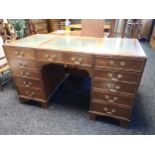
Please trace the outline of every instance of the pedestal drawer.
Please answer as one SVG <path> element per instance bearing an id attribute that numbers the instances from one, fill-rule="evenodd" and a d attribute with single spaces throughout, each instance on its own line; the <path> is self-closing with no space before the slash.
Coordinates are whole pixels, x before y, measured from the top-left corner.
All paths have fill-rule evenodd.
<path id="1" fill-rule="evenodd" d="M 140 79 L 140 75 L 139 73 L 129 72 L 125 72 L 110 70 L 96 70 L 98 69 L 94 70 L 94 78 L 100 78 L 109 79 L 113 81 L 122 81 L 133 82 L 138 83 Z"/>
<path id="2" fill-rule="evenodd" d="M 20 77 L 30 79 L 34 79 L 35 80 L 40 79 L 40 76 L 38 72 L 36 71 L 31 71 L 28 69 L 19 69 L 11 68 L 12 72 L 14 77 Z"/>
<path id="3" fill-rule="evenodd" d="M 5 52 L 6 50 L 7 57 L 13 59 L 11 58 L 20 59 L 18 58 L 24 59 L 35 60 L 36 59 L 34 50 L 30 49 L 22 48 L 15 48 L 11 47 L 13 48 L 7 47 L 5 47 Z"/>
<path id="4" fill-rule="evenodd" d="M 37 65 L 36 61 L 26 60 L 25 60 L 17 59 L 19 60 L 15 59 L 11 59 L 10 58 L 9 63 L 11 67 L 15 67 L 24 69 L 29 68 L 32 70 L 37 70 Z"/>
<path id="5" fill-rule="evenodd" d="M 133 102 L 133 96 L 126 95 L 122 95 L 117 93 L 116 95 L 116 93 L 100 91 L 95 89 L 93 89 L 92 94 L 92 100 L 96 101 L 95 100 L 108 103 L 120 104 L 123 105 L 132 106 Z"/>
<path id="6" fill-rule="evenodd" d="M 143 60 L 133 59 L 122 58 L 118 58 L 102 57 L 96 57 L 95 62 L 95 67 L 98 68 L 105 68 L 103 67 L 108 68 L 116 69 L 129 70 L 138 71 L 142 71 L 144 62 Z"/>
<path id="7" fill-rule="evenodd" d="M 45 99 L 45 95 L 44 95 L 43 91 L 34 89 L 31 88 L 31 89 L 24 87 L 17 87 L 19 95 L 24 96 L 26 96 L 32 99 L 34 98 L 35 100 L 35 98 L 40 99 Z"/>
<path id="8" fill-rule="evenodd" d="M 35 80 L 23 78 L 15 78 L 16 85 L 19 86 L 23 86 L 27 88 L 32 88 L 41 89 L 41 87 L 42 89 L 41 84 L 39 80 Z"/>
<path id="9" fill-rule="evenodd" d="M 93 102 L 91 104 L 90 111 L 93 111 L 102 113 L 109 116 L 119 117 L 127 119 L 129 119 L 131 111 L 131 109 L 126 107 L 122 107 L 115 105 L 108 104 L 104 104 Z"/>
<path id="10" fill-rule="evenodd" d="M 122 92 L 126 93 L 135 94 L 136 92 L 137 85 L 136 84 L 126 83 L 118 82 L 114 82 L 106 80 L 95 80 L 94 78 L 93 83 L 93 87 L 98 88 L 104 89 L 104 90 L 112 92 Z"/>

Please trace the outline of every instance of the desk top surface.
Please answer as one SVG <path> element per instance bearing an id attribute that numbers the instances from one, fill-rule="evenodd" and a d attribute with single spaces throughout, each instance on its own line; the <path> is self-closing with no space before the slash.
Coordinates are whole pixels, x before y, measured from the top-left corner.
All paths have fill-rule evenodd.
<path id="1" fill-rule="evenodd" d="M 146 57 L 145 53 L 142 48 L 138 40 L 136 39 L 131 39 L 123 38 L 125 39 L 117 38 L 98 38 L 88 37 L 74 36 L 70 36 L 64 35 L 66 36 L 47 34 L 37 34 L 19 40 L 13 41 L 5 45 L 8 46 L 13 46 L 24 47 L 44 49 L 55 50 L 60 51 L 64 51 L 73 52 L 71 53 L 77 52 L 89 54 L 106 55 L 104 54 L 111 55 L 129 56 Z"/>

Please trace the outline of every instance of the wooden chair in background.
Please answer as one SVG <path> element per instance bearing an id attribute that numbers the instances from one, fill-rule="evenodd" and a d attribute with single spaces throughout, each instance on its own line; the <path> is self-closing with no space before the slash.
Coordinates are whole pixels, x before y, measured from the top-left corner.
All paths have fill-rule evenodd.
<path id="1" fill-rule="evenodd" d="M 104 35 L 104 20 L 100 19 L 82 19 L 82 23 L 81 21 L 82 27 L 81 36 L 86 36 L 93 37 L 102 38 Z"/>

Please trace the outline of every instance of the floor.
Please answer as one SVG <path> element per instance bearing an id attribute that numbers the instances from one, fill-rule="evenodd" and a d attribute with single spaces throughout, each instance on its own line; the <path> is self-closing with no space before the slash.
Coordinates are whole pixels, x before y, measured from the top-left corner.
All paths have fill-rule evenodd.
<path id="1" fill-rule="evenodd" d="M 61 87 L 56 93 L 50 101 L 50 105 L 48 109 L 43 109 L 37 106 L 35 102 L 29 102 L 26 104 L 21 104 L 19 103 L 16 91 L 12 83 L 6 86 L 3 92 L 0 92 L 0 134 L 10 135 L 15 134 L 50 134 L 54 135 L 61 134 L 65 135 L 80 134 L 84 135 L 91 134 L 95 135 L 110 134 L 126 134 L 124 135 L 133 134 L 155 134 L 155 76 L 155 53 L 146 42 L 143 42 L 142 45 L 148 57 L 147 65 L 146 66 L 135 102 L 130 124 L 128 129 L 122 128 L 118 126 L 116 121 L 104 117 L 96 119 L 98 121 L 88 120 L 89 94 L 90 79 L 87 77 L 77 77 L 71 76 Z"/>

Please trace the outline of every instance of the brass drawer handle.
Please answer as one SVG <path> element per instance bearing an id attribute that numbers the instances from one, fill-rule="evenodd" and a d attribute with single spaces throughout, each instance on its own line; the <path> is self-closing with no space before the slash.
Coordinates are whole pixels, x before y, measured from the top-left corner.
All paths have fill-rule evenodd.
<path id="1" fill-rule="evenodd" d="M 117 89 L 117 90 L 121 88 L 120 86 L 116 86 L 115 89 Z"/>
<path id="2" fill-rule="evenodd" d="M 15 54 L 17 57 L 23 57 L 25 53 L 26 52 L 22 52 L 16 51 Z"/>
<path id="3" fill-rule="evenodd" d="M 111 103 L 113 103 L 118 100 L 118 97 L 113 97 L 113 99 L 109 99 L 111 98 L 107 95 L 105 95 L 106 100 Z"/>
<path id="4" fill-rule="evenodd" d="M 113 74 L 112 73 L 108 73 L 108 75 L 111 79 L 113 76 Z"/>
<path id="5" fill-rule="evenodd" d="M 15 55 L 19 55 L 19 51 L 15 51 Z"/>
<path id="6" fill-rule="evenodd" d="M 26 87 L 30 87 L 32 84 L 32 82 L 29 82 L 25 81 L 23 82 Z"/>
<path id="7" fill-rule="evenodd" d="M 24 72 L 22 70 L 21 75 L 25 76 L 24 75 Z"/>
<path id="8" fill-rule="evenodd" d="M 19 66 L 22 67 L 27 67 L 27 65 L 25 64 L 19 63 Z"/>
<path id="9" fill-rule="evenodd" d="M 116 92 L 118 91 L 114 89 L 110 89 L 111 92 Z"/>
<path id="10" fill-rule="evenodd" d="M 118 78 L 122 78 L 124 76 L 122 74 L 118 74 L 117 77 Z"/>
<path id="11" fill-rule="evenodd" d="M 75 61 L 75 57 L 71 57 L 71 61 Z"/>
<path id="12" fill-rule="evenodd" d="M 71 62 L 72 60 L 75 65 L 80 65 L 82 61 L 82 58 L 80 58 L 76 60 L 76 58 L 75 57 L 71 57 Z"/>
<path id="13" fill-rule="evenodd" d="M 30 73 L 28 72 L 24 73 L 22 70 L 21 74 L 22 76 L 26 76 L 26 77 L 30 75 Z"/>
<path id="14" fill-rule="evenodd" d="M 45 58 L 49 58 L 49 54 L 45 54 Z"/>
<path id="15" fill-rule="evenodd" d="M 110 65 L 114 65 L 115 62 L 112 60 L 109 61 Z"/>
<path id="16" fill-rule="evenodd" d="M 56 54 L 53 54 L 51 57 L 51 58 L 53 62 L 56 57 L 57 57 Z"/>
<path id="17" fill-rule="evenodd" d="M 78 61 L 74 61 L 75 66 L 76 65 L 80 65 L 80 62 Z"/>
<path id="18" fill-rule="evenodd" d="M 32 97 L 36 94 L 34 92 L 26 91 L 26 93 L 28 96 Z"/>
<path id="19" fill-rule="evenodd" d="M 104 107 L 103 109 L 106 113 L 111 115 L 112 114 L 116 112 L 116 111 L 117 110 L 113 109 L 110 111 L 109 112 L 107 107 Z"/>
<path id="20" fill-rule="evenodd" d="M 126 64 L 126 62 L 125 61 L 121 61 L 120 64 L 121 66 L 125 66 Z"/>
<path id="21" fill-rule="evenodd" d="M 56 54 L 54 54 L 50 56 L 49 54 L 45 54 L 45 58 L 49 59 L 51 61 L 55 61 L 53 60 L 57 57 Z"/>

